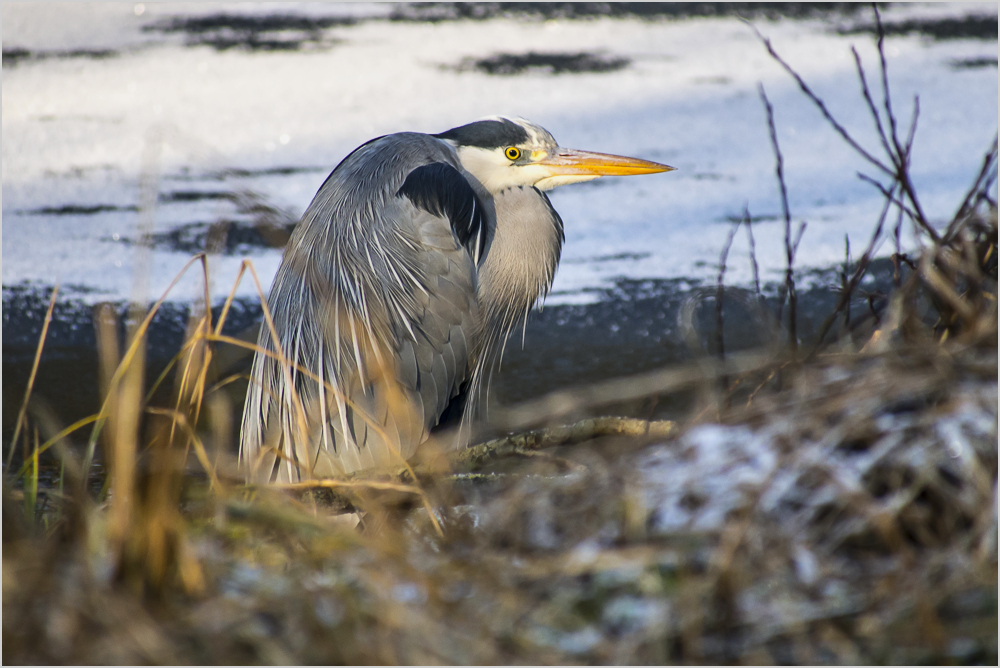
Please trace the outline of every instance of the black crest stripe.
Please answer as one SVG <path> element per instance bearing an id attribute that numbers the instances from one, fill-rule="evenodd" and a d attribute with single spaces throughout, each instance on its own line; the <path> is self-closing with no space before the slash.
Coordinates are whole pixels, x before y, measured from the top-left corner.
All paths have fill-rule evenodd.
<path id="1" fill-rule="evenodd" d="M 446 163 L 431 163 L 417 168 L 409 173 L 397 194 L 408 198 L 414 205 L 434 215 L 447 217 L 454 233 L 461 244 L 467 248 L 475 259 L 481 258 L 485 249 L 486 237 L 486 221 L 483 215 L 483 207 L 474 191 L 465 178 L 457 169 Z"/>
<path id="2" fill-rule="evenodd" d="M 522 126 L 507 119 L 478 121 L 449 130 L 433 136 L 439 139 L 451 140 L 460 145 L 491 149 L 525 143 L 529 137 L 527 132 Z"/>

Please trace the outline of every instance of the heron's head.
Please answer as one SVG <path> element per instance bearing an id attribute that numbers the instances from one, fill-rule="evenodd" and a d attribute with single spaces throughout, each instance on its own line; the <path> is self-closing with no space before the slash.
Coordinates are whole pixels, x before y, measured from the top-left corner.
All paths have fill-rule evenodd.
<path id="1" fill-rule="evenodd" d="M 564 148 L 560 147 L 548 131 L 524 119 L 512 119 L 496 117 L 464 125 L 434 136 L 451 144 L 457 152 L 463 167 L 474 176 L 491 192 L 498 192 L 516 186 L 534 186 L 543 191 L 562 185 L 592 180 L 607 175 L 631 175 L 671 171 L 673 167 L 639 159 Z"/>

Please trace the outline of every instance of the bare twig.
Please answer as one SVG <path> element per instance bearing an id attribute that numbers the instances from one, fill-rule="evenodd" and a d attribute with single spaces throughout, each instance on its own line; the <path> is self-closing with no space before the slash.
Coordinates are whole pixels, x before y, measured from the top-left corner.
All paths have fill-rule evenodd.
<path id="1" fill-rule="evenodd" d="M 822 347 L 825 338 L 841 310 L 848 305 L 852 294 L 863 277 L 868 267 L 877 246 L 881 238 L 885 219 L 893 201 L 893 197 L 887 197 L 875 229 L 864 253 L 859 260 L 854 273 L 841 295 L 837 305 L 833 311 L 822 324 L 815 344 L 807 359 L 812 359 Z M 890 195 L 894 194 L 890 191 Z"/>
<path id="2" fill-rule="evenodd" d="M 721 253 L 715 301 L 716 334 L 717 354 L 720 362 L 725 361 L 724 330 L 724 280 L 728 255 L 735 235 L 741 224 L 737 223 L 732 226 L 725 242 Z M 720 400 L 720 408 L 728 408 L 730 393 L 726 390 L 730 379 L 724 375 L 719 378 Z"/>
<path id="3" fill-rule="evenodd" d="M 894 267 L 893 279 L 894 285 L 898 290 L 902 283 L 901 272 L 901 263 L 904 258 L 901 248 L 901 231 L 903 220 L 903 209 L 897 206 L 897 221 L 893 229 L 894 251 L 892 259 Z"/>
<path id="4" fill-rule="evenodd" d="M 885 108 L 890 128 L 887 136 L 870 93 L 860 60 L 855 52 L 856 61 L 862 84 L 862 91 L 873 114 L 883 147 L 887 151 L 891 167 L 861 146 L 831 114 L 822 100 L 808 85 L 794 69 L 777 54 L 770 41 L 766 38 L 750 23 L 751 28 L 764 45 L 768 52 L 795 80 L 803 92 L 817 107 L 825 118 L 839 135 L 862 157 L 878 169 L 899 182 L 901 191 L 910 202 L 915 224 L 935 242 L 940 241 L 940 236 L 931 226 L 920 205 L 909 174 L 909 149 L 912 144 L 920 104 L 916 102 L 906 145 L 901 144 L 898 138 L 897 124 L 892 109 L 883 44 L 885 33 L 876 7 L 877 45 L 881 66 L 881 76 Z"/>
<path id="5" fill-rule="evenodd" d="M 805 82 L 798 73 L 793 70 L 775 51 L 769 39 L 765 38 L 752 24 L 748 24 L 764 45 L 768 52 L 796 81 L 803 92 L 819 109 L 824 117 L 850 146 L 872 165 L 890 176 L 895 176 L 894 171 L 862 147 L 832 115 L 826 107 L 825 103 L 819 98 Z"/>
<path id="6" fill-rule="evenodd" d="M 849 331 L 851 310 L 850 307 L 850 297 L 848 290 L 849 282 L 847 276 L 850 269 L 851 262 L 850 241 L 849 234 L 844 234 L 845 244 L 845 259 L 843 267 L 841 271 L 841 295 L 848 293 L 844 311 L 844 332 Z"/>
<path id="7" fill-rule="evenodd" d="M 807 222 L 801 222 L 792 245 L 793 256 L 796 254 L 804 233 L 807 228 Z"/>
<path id="8" fill-rule="evenodd" d="M 720 258 L 719 271 L 717 281 L 716 300 L 715 307 L 716 329 L 717 354 L 720 360 L 725 360 L 723 328 L 724 324 L 723 306 L 724 296 L 724 280 L 726 269 L 726 264 L 729 252 L 736 233 L 739 228 L 740 224 L 738 223 L 732 226 L 723 247 Z"/>
<path id="9" fill-rule="evenodd" d="M 918 215 L 914 219 L 935 242 L 940 240 L 939 235 L 931 226 L 920 205 L 909 174 L 909 149 L 912 144 L 919 112 L 919 100 L 915 98 L 915 105 L 907 142 L 904 146 L 899 141 L 895 116 L 892 109 L 884 46 L 885 32 L 879 11 L 876 3 L 872 3 L 876 26 L 877 40 L 876 45 L 879 56 L 885 110 L 889 121 L 892 144 L 895 150 L 888 152 L 895 166 L 895 177 Z"/>
<path id="10" fill-rule="evenodd" d="M 786 296 L 789 301 L 789 309 L 791 313 L 788 331 L 789 343 L 794 351 L 797 346 L 797 337 L 795 329 L 795 281 L 792 275 L 792 270 L 795 260 L 795 248 L 799 241 L 792 242 L 792 216 L 788 206 L 788 189 L 785 185 L 784 161 L 781 155 L 781 148 L 778 144 L 778 133 L 774 126 L 774 110 L 764 91 L 764 84 L 757 84 L 757 91 L 767 113 L 767 127 L 771 137 L 771 146 L 774 150 L 775 172 L 778 177 L 778 185 L 781 191 L 781 211 L 785 221 L 785 257 L 787 261 L 787 266 L 785 270 L 785 292 L 778 304 L 778 322 L 781 323 L 781 313 L 784 308 Z M 799 239 L 802 238 L 803 227 L 799 234 Z"/>
<path id="11" fill-rule="evenodd" d="M 876 129 L 884 149 L 888 155 L 892 156 L 892 151 L 882 123 L 881 116 L 878 111 L 870 92 L 862 62 L 858 53 L 852 44 L 851 51 L 854 58 L 859 79 L 861 83 L 862 93 L 871 114 L 875 123 Z"/>
<path id="12" fill-rule="evenodd" d="M 915 137 L 915 133 L 919 116 L 920 108 L 919 95 L 914 95 L 914 100 L 913 113 L 911 119 L 906 142 L 904 146 L 905 150 L 905 155 L 908 162 L 912 147 Z"/>
<path id="13" fill-rule="evenodd" d="M 876 44 L 880 62 L 881 81 L 883 90 L 883 100 L 890 128 L 890 134 L 898 157 L 902 157 L 903 153 L 899 144 L 897 134 L 896 122 L 891 105 L 891 98 L 888 81 L 887 72 L 887 62 L 885 57 L 884 48 L 885 31 L 876 2 L 872 4 L 875 18 L 876 30 Z"/>
<path id="14" fill-rule="evenodd" d="M 766 95 L 765 89 L 762 84 L 758 84 L 758 91 L 766 111 L 770 136 L 776 159 L 776 171 L 780 189 L 783 216 L 786 230 L 786 238 L 790 233 L 790 212 L 788 203 L 787 190 L 783 175 L 783 159 L 778 142 L 773 114 L 773 109 Z"/>
<path id="15" fill-rule="evenodd" d="M 743 223 L 745 224 L 748 238 L 749 254 L 754 283 L 755 296 L 759 304 L 763 305 L 763 298 L 760 287 L 759 268 L 756 256 L 756 250 L 750 213 L 746 205 L 744 211 Z"/>
<path id="16" fill-rule="evenodd" d="M 795 253 L 806 227 L 805 222 L 801 225 L 793 242 L 792 238 L 791 219 L 786 186 L 783 171 L 783 160 L 777 137 L 772 107 L 766 95 L 763 85 L 758 83 L 759 94 L 765 107 L 771 141 L 776 160 L 776 173 L 780 188 L 785 229 L 786 268 L 785 279 L 785 292 L 789 305 L 789 344 L 793 352 L 797 349 L 797 298 L 794 280 L 794 261 Z M 784 299 L 779 304 L 777 317 L 780 324 Z"/>
<path id="17" fill-rule="evenodd" d="M 887 188 L 876 180 L 862 173 L 858 173 L 859 179 L 874 186 L 882 193 L 885 198 L 890 200 L 914 222 L 918 222 L 918 218 L 919 214 L 915 212 L 909 207 L 896 195 L 891 192 L 896 186 L 895 183 L 892 188 Z"/>
<path id="18" fill-rule="evenodd" d="M 989 186 L 992 181 L 996 176 L 996 171 L 998 152 L 998 136 L 995 134 L 990 148 L 984 156 L 983 164 L 977 176 L 951 221 L 943 237 L 947 241 L 952 239 L 960 222 L 972 208 L 978 194 Z"/>
<path id="19" fill-rule="evenodd" d="M 797 291 L 794 279 L 794 261 L 797 249 L 807 226 L 806 222 L 802 222 L 796 235 L 794 242 L 789 243 L 788 227 L 785 236 L 787 266 L 786 270 L 785 283 L 787 289 L 788 305 L 788 320 L 789 344 L 794 354 L 798 347 L 797 324 Z"/>

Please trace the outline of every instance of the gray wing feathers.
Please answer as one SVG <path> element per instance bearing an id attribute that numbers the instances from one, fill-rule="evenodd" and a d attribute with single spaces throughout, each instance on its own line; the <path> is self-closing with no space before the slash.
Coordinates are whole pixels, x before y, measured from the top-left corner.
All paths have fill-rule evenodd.
<path id="1" fill-rule="evenodd" d="M 480 334 L 476 268 L 468 250 L 459 243 L 446 216 L 429 213 L 395 194 L 413 166 L 435 162 L 459 163 L 444 144 L 424 135 L 394 135 L 364 146 L 347 158 L 321 188 L 291 237 L 268 300 L 281 348 L 290 363 L 286 370 L 278 360 L 258 352 L 253 365 L 244 416 L 240 455 L 254 479 L 291 481 L 336 475 L 397 462 L 412 455 L 471 373 L 471 344 Z M 258 340 L 261 350 L 277 350 L 266 323 Z"/>

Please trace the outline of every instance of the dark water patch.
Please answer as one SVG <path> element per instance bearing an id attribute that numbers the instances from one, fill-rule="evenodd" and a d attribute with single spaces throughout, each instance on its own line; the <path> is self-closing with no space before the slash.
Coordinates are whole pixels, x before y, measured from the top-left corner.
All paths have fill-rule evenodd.
<path id="1" fill-rule="evenodd" d="M 276 176 L 290 176 L 307 173 L 320 173 L 327 174 L 331 171 L 329 166 L 317 167 L 305 167 L 279 166 L 259 169 L 227 168 L 209 172 L 196 172 L 184 167 L 179 172 L 164 176 L 164 181 L 183 182 L 224 181 L 230 179 L 237 179 Z"/>
<path id="2" fill-rule="evenodd" d="M 519 75 L 528 71 L 543 72 L 555 75 L 569 73 L 601 73 L 617 71 L 626 68 L 630 63 L 630 59 L 623 57 L 609 57 L 589 52 L 569 53 L 541 53 L 532 51 L 524 54 L 501 53 L 486 58 L 478 59 L 467 58 L 458 66 L 459 70 L 476 70 L 492 75 Z"/>
<path id="3" fill-rule="evenodd" d="M 4 67 L 15 66 L 21 62 L 41 60 L 56 58 L 61 59 L 79 58 L 96 59 L 105 59 L 120 55 L 118 51 L 103 49 L 79 49 L 63 51 L 32 51 L 21 48 L 3 49 L 2 54 Z"/>
<path id="4" fill-rule="evenodd" d="M 995 57 L 978 57 L 972 58 L 952 60 L 949 64 L 952 69 L 960 70 L 961 69 L 975 69 L 992 67 L 997 69 L 999 60 Z"/>
<path id="5" fill-rule="evenodd" d="M 750 223 L 778 222 L 781 218 L 776 214 L 762 214 L 760 215 L 752 215 L 748 218 Z M 743 215 L 730 214 L 720 218 L 716 219 L 716 222 L 731 223 L 742 223 L 746 221 L 746 217 Z"/>
<path id="6" fill-rule="evenodd" d="M 35 382 L 34 393 L 52 407 L 53 414 L 66 424 L 95 413 L 100 407 L 97 348 L 92 306 L 77 299 L 70 298 L 57 300 Z M 3 443 L 9 443 L 15 419 L 23 398 L 51 292 L 51 287 L 21 286 L 3 286 L 3 359 L 2 363 L 3 419 Z M 165 302 L 152 320 L 147 339 L 147 389 L 179 350 L 184 339 L 190 313 L 190 305 Z M 256 299 L 236 299 L 222 330 L 229 335 L 239 336 L 259 322 L 262 312 Z M 233 366 L 249 356 L 233 346 L 219 348 L 220 368 L 228 369 Z M 121 303 L 115 305 L 119 323 L 119 340 L 124 342 L 127 305 Z M 241 407 L 245 385 L 235 391 Z M 213 308 L 213 317 L 219 317 L 221 306 Z"/>
<path id="7" fill-rule="evenodd" d="M 178 172 L 164 175 L 163 180 L 182 183 L 203 183 L 207 181 L 226 181 L 230 179 L 249 179 L 273 176 L 294 176 L 298 174 L 329 174 L 331 168 L 327 166 L 319 167 L 289 167 L 266 167 L 259 169 L 245 169 L 241 167 L 229 167 L 209 172 L 194 171 L 186 167 L 181 168 Z"/>
<path id="8" fill-rule="evenodd" d="M 249 189 L 236 187 L 232 190 L 178 190 L 159 193 L 158 201 L 165 204 L 174 203 L 190 203 L 210 201 L 227 201 L 232 202 L 240 213 L 253 214 L 258 217 L 267 214 L 274 220 L 293 222 L 298 219 L 289 212 L 278 208 L 270 204 L 265 196 L 255 191 Z M 195 181 L 202 182 L 203 177 L 195 177 Z"/>
<path id="9" fill-rule="evenodd" d="M 505 404 L 517 403 L 556 390 L 684 362 L 715 351 L 715 282 L 700 285 L 681 279 L 621 279 L 609 288 L 593 290 L 598 302 L 584 305 L 552 305 L 532 314 L 523 333 L 518 329 L 507 345 L 501 370 L 492 375 L 491 397 Z M 35 389 L 67 424 L 98 410 L 97 355 L 91 306 L 72 300 L 57 302 Z M 10 430 L 21 401 L 47 307 L 50 288 L 3 287 L 3 370 L 4 432 Z M 727 353 L 759 347 L 785 335 L 774 323 L 780 285 L 765 286 L 762 306 L 750 290 L 727 287 L 724 303 L 724 342 Z M 809 346 L 839 299 L 839 266 L 799 272 L 798 331 L 803 346 Z M 877 314 L 882 313 L 893 285 L 893 264 L 887 259 L 878 259 L 870 267 L 871 279 L 864 282 L 850 303 L 850 326 L 862 344 Z M 182 344 L 190 310 L 188 305 L 167 302 L 153 321 L 149 336 L 149 376 L 154 379 Z M 236 300 L 223 332 L 253 342 L 262 311 L 256 298 Z M 232 346 L 217 354 L 219 377 L 248 372 L 252 355 Z M 669 406 L 623 405 L 613 409 L 624 414 L 676 417 L 687 408 L 682 397 Z M 230 387 L 234 424 L 238 424 L 246 385 Z M 119 304 L 116 311 L 124 322 L 125 305 Z M 834 335 L 843 330 L 838 322 Z"/>
<path id="10" fill-rule="evenodd" d="M 651 253 L 619 253 L 617 254 L 591 257 L 574 259 L 565 259 L 561 261 L 565 264 L 587 264 L 597 262 L 617 261 L 628 260 L 641 260 L 650 257 Z"/>
<path id="11" fill-rule="evenodd" d="M 917 34 L 937 40 L 975 39 L 996 41 L 998 37 L 998 16 L 972 16 L 954 18 L 924 19 L 914 19 L 883 24 L 886 35 L 904 35 Z M 875 34 L 875 26 L 871 24 L 864 24 L 837 31 L 841 34 Z"/>
<path id="12" fill-rule="evenodd" d="M 29 356 L 33 355 L 51 294 L 51 286 L 21 285 L 4 285 L 2 291 L 3 310 L 2 323 L 4 362 L 8 360 L 8 350 L 22 351 Z M 82 313 L 78 305 L 71 301 L 59 300 L 55 306 L 45 349 L 55 351 L 62 346 L 71 348 L 86 344 L 88 333 L 93 335 L 89 313 Z M 70 286 L 61 286 L 61 293 L 66 294 L 71 291 Z"/>
<path id="13" fill-rule="evenodd" d="M 229 14 L 214 14 L 209 16 L 187 17 L 175 17 L 143 27 L 145 32 L 178 33 L 186 34 L 188 46 L 209 46 L 220 51 L 239 48 L 250 51 L 293 51 L 328 48 L 337 42 L 324 33 L 329 28 L 355 25 L 357 20 L 351 17 L 314 17 L 290 14 L 251 15 Z"/>
<path id="14" fill-rule="evenodd" d="M 64 215 L 68 216 L 91 215 L 108 212 L 138 212 L 138 207 L 131 205 L 115 205 L 109 204 L 83 205 L 70 204 L 57 207 L 43 207 L 36 209 L 18 211 L 17 213 L 32 215 Z"/>
<path id="15" fill-rule="evenodd" d="M 219 51 L 223 51 L 238 47 L 250 51 L 299 51 L 303 46 L 305 40 L 295 39 L 262 39 L 254 35 L 246 37 L 217 37 L 198 40 L 195 44 L 210 46 Z"/>
<path id="16" fill-rule="evenodd" d="M 493 393 L 502 403 L 515 403 L 556 390 L 689 361 L 702 354 L 715 354 L 715 282 L 701 285 L 682 279 L 620 279 L 612 287 L 594 291 L 600 301 L 584 305 L 553 305 L 531 315 L 524 336 L 523 350 L 519 332 L 508 344 L 501 372 L 493 375 Z M 727 353 L 758 348 L 777 338 L 784 341 L 787 336 L 775 323 L 781 285 L 771 284 L 763 287 L 763 304 L 758 306 L 757 297 L 747 289 L 727 287 L 724 299 L 724 343 Z M 798 332 L 802 345 L 811 345 L 839 299 L 839 266 L 799 273 Z M 870 266 L 871 279 L 863 283 L 850 302 L 850 328 L 861 333 L 872 321 L 872 312 L 881 312 L 893 287 L 893 265 L 889 259 L 877 259 Z M 659 406 L 654 414 L 661 417 L 676 417 L 685 406 Z M 642 406 L 620 407 L 641 414 Z M 811 287 L 801 287 L 806 277 Z"/>
<path id="17" fill-rule="evenodd" d="M 30 51 L 22 48 L 14 48 L 10 49 L 2 49 L 2 57 L 3 67 L 13 66 L 19 63 L 19 62 L 30 58 L 32 54 Z"/>
<path id="18" fill-rule="evenodd" d="M 230 14 L 221 14 L 193 17 L 176 17 L 143 27 L 143 31 L 152 32 L 179 32 L 193 34 L 203 34 L 226 30 L 240 31 L 260 33 L 290 30 L 309 31 L 355 25 L 358 21 L 351 17 L 314 17 L 290 14 L 250 15 Z"/>
<path id="19" fill-rule="evenodd" d="M 227 255 L 248 255 L 263 249 L 283 248 L 295 227 L 295 223 L 280 225 L 263 224 L 253 225 L 230 220 L 221 220 L 210 223 L 191 223 L 179 226 L 169 231 L 150 235 L 148 243 L 153 249 L 192 254 L 201 252 L 216 253 Z M 136 243 L 133 239 L 124 238 L 119 241 L 129 244 Z"/>
<path id="20" fill-rule="evenodd" d="M 232 201 L 235 197 L 234 193 L 227 191 L 202 191 L 185 190 L 181 191 L 176 191 L 160 193 L 157 199 L 162 203 L 193 202 L 197 202 L 211 200 L 228 200 Z"/>
<path id="21" fill-rule="evenodd" d="M 301 167 L 280 166 L 255 170 L 236 168 L 231 168 L 217 172 L 218 178 L 247 178 L 263 176 L 278 176 L 320 172 L 327 173 L 330 171 L 330 167 Z"/>
<path id="22" fill-rule="evenodd" d="M 854 15 L 865 7 L 861 5 L 853 3 L 685 3 L 634 2 L 594 3 L 551 2 L 533 3 L 506 2 L 484 3 L 431 2 L 403 4 L 396 8 L 389 18 L 394 21 L 432 22 L 463 20 L 488 20 L 499 18 L 541 20 L 562 19 L 588 19 L 606 17 L 651 20 L 709 17 L 778 18 L 813 18 L 828 15 Z"/>
<path id="23" fill-rule="evenodd" d="M 206 201 L 226 201 L 231 202 L 239 219 L 222 218 L 211 222 L 196 222 L 183 224 L 166 231 L 151 235 L 148 240 L 152 247 L 177 252 L 192 253 L 205 251 L 211 253 L 236 254 L 248 253 L 260 248 L 283 248 L 299 218 L 290 212 L 271 205 L 263 195 L 247 189 L 228 190 L 178 190 L 159 194 L 160 203 L 190 203 Z M 134 243 L 135 239 L 124 242 Z"/>

